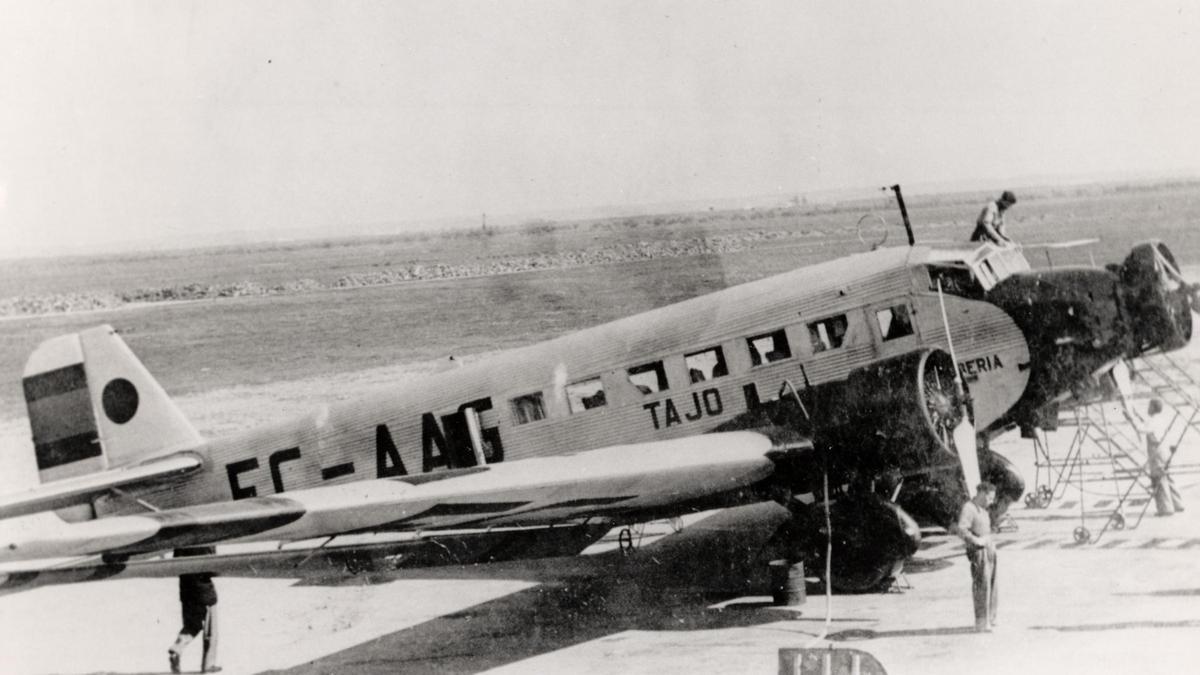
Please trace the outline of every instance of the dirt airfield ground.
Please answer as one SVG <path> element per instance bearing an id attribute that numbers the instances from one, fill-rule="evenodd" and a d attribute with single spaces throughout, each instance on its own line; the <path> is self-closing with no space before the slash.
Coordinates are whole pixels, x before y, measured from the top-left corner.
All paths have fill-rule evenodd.
<path id="1" fill-rule="evenodd" d="M 225 673 L 560 672 L 612 673 L 737 672 L 774 673 L 779 648 L 811 645 L 861 649 L 874 654 L 891 673 L 1193 672 L 1200 653 L 1200 576 L 1200 474 L 1181 474 L 1177 480 L 1190 510 L 1169 518 L 1146 517 L 1137 528 L 1107 532 L 1098 544 L 1076 545 L 1071 532 L 1079 523 L 1078 496 L 1072 491 L 1047 510 L 1012 507 L 1018 530 L 1000 535 L 1000 625 L 992 635 L 973 634 L 967 565 L 956 539 L 932 534 L 906 571 L 903 593 L 833 597 L 831 631 L 823 637 L 826 600 L 815 592 L 797 611 L 772 608 L 760 591 L 729 590 L 731 579 L 762 578 L 762 569 L 713 571 L 758 520 L 754 509 L 723 513 L 692 523 L 677 535 L 660 526 L 635 554 L 625 557 L 605 541 L 576 558 L 350 577 L 336 581 L 220 578 L 221 660 Z M 0 671 L 7 673 L 163 673 L 167 648 L 179 626 L 175 581 L 144 578 L 42 588 L 0 597 Z M 350 372 L 210 387 L 176 397 L 182 409 L 205 434 L 220 434 L 306 410 L 325 392 L 365 395 L 443 365 L 425 352 L 399 365 L 356 368 Z M 30 471 L 26 421 L 10 416 L 0 420 L 1 486 L 14 485 Z M 1032 487 L 1034 474 L 1032 445 L 1011 433 L 994 447 L 1018 464 Z M 1200 434 L 1191 434 L 1178 461 L 1200 464 Z M 1200 375 L 1200 341 L 1194 341 L 1181 359 Z M 130 310 L 132 314 L 189 311 L 165 308 Z M 170 368 L 171 359 L 160 355 L 150 370 Z M 1071 431 L 1065 428 L 1052 440 L 1064 448 Z M 1094 533 L 1104 525 L 1103 516 L 1085 521 Z M 184 665 L 192 670 L 199 664 L 195 646 Z M 81 320 L 59 317 L 47 323 L 70 326 Z M 464 350 L 478 359 L 483 350 L 473 343 Z M 568 311 L 564 326 L 582 318 Z M 1200 269 L 1188 267 L 1188 276 L 1200 279 Z M 1126 511 L 1132 521 L 1142 506 Z M 645 302 L 666 300 L 660 292 Z"/>

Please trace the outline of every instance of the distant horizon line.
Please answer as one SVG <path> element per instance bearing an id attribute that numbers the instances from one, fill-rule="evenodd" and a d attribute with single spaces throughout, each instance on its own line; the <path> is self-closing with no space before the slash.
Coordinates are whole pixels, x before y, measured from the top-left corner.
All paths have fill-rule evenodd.
<path id="1" fill-rule="evenodd" d="M 331 235 L 329 226 L 262 230 L 226 229 L 201 234 L 151 236 L 99 244 L 75 245 L 69 244 L 8 252 L 0 251 L 0 260 L 43 259 L 99 255 L 146 254 L 241 246 L 312 242 L 324 239 L 347 239 L 428 234 L 478 227 L 485 220 L 489 228 L 510 229 L 526 223 L 542 221 L 560 222 L 656 215 L 707 210 L 725 211 L 742 209 L 791 206 L 790 200 L 800 199 L 807 204 L 827 204 L 845 200 L 864 200 L 887 189 L 890 185 L 873 187 L 859 186 L 832 187 L 806 191 L 791 190 L 745 195 L 655 202 L 556 208 L 533 211 L 450 215 L 338 225 L 339 235 Z M 1084 175 L 1037 175 L 1005 179 L 973 179 L 902 184 L 905 194 L 922 196 L 957 195 L 993 190 L 1035 190 L 1074 186 L 1109 186 L 1200 181 L 1200 170 L 1166 170 L 1159 172 L 1123 173 L 1110 172 Z"/>

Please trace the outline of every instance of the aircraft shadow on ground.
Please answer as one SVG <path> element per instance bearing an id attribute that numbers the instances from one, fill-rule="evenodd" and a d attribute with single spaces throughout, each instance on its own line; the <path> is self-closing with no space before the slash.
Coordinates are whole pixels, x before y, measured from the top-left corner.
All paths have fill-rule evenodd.
<path id="1" fill-rule="evenodd" d="M 1200 588 L 1192 588 L 1188 589 L 1172 589 L 1143 592 L 1123 592 L 1117 593 L 1114 595 L 1148 597 L 1189 597 L 1200 596 Z"/>
<path id="2" fill-rule="evenodd" d="M 762 545 L 773 529 L 732 522 L 722 513 L 628 555 L 617 551 L 596 555 L 459 568 L 399 571 L 385 576 L 388 580 L 407 579 L 488 578 L 536 581 L 539 585 L 395 632 L 283 672 L 292 673 L 356 672 L 363 673 L 479 672 L 624 631 L 688 631 L 753 626 L 790 619 L 790 614 L 768 608 L 765 602 L 710 610 L 713 603 L 751 593 L 761 595 L 768 587 L 766 564 L 760 558 Z M 373 575 L 372 582 L 382 582 L 385 575 Z"/>
<path id="3" fill-rule="evenodd" d="M 1056 626 L 1030 626 L 1030 630 L 1050 630 L 1064 632 L 1081 632 L 1154 628 L 1186 628 L 1200 626 L 1200 619 L 1191 619 L 1189 620 L 1159 621 L 1146 620 L 1142 621 L 1133 621 L 1102 624 L 1087 624 Z"/>
<path id="4" fill-rule="evenodd" d="M 944 569 L 953 565 L 952 558 L 961 557 L 963 553 L 959 552 L 950 556 L 931 558 L 913 558 L 905 562 L 904 569 L 904 574 L 921 574 L 935 572 Z"/>
<path id="5" fill-rule="evenodd" d="M 967 626 L 885 631 L 877 631 L 869 629 L 852 629 L 829 634 L 828 639 L 835 642 L 843 642 L 884 638 L 903 637 L 915 637 L 948 636 L 975 633 L 974 625 Z"/>

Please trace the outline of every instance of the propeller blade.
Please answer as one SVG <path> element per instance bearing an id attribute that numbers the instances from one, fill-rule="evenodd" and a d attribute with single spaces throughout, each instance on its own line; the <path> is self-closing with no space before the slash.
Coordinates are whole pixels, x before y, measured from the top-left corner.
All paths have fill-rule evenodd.
<path id="1" fill-rule="evenodd" d="M 958 365 L 945 305 L 943 290 L 940 279 L 936 282 L 942 319 L 954 371 L 956 393 L 962 401 L 961 420 L 952 433 L 953 444 L 963 470 L 963 476 L 966 483 L 965 487 L 968 495 L 972 495 L 975 488 L 981 481 L 975 430 L 970 418 L 965 391 Z"/>
<path id="2" fill-rule="evenodd" d="M 1123 409 L 1124 415 L 1134 429 L 1141 433 L 1145 427 L 1145 419 L 1133 404 L 1133 391 L 1131 373 L 1128 362 L 1121 360 L 1116 363 L 1110 371 L 1110 375 L 1115 385 L 1117 394 Z"/>
<path id="3" fill-rule="evenodd" d="M 979 465 L 976 433 L 973 425 L 970 421 L 965 404 L 962 411 L 962 420 L 954 430 L 952 435 L 954 447 L 963 469 L 963 474 L 967 484 L 968 494 L 972 494 L 975 487 L 982 481 Z"/>

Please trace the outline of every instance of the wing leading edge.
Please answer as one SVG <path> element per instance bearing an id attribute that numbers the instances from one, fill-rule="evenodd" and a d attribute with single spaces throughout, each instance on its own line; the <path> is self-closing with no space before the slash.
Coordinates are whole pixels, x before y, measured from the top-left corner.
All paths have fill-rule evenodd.
<path id="1" fill-rule="evenodd" d="M 768 478 L 775 472 L 773 442 L 760 433 L 741 431 L 703 435 L 659 442 L 608 447 L 574 454 L 523 460 L 447 472 L 372 480 L 291 492 L 273 496 L 192 506 L 151 513 L 87 521 L 25 536 L 22 540 L 0 542 L 0 562 L 93 554 L 122 555 L 217 543 L 294 540 L 373 530 L 412 530 L 475 527 L 538 526 L 598 516 L 632 517 L 643 513 L 663 514 L 703 499 L 736 492 Z"/>

